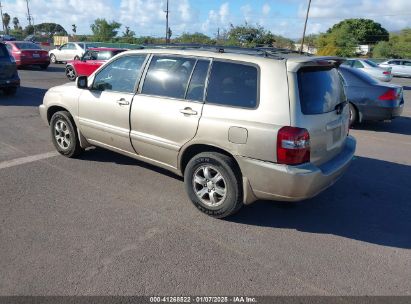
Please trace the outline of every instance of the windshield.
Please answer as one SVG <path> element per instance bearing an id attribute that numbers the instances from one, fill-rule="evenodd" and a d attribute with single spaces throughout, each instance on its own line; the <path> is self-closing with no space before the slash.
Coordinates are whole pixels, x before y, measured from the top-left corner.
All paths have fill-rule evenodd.
<path id="1" fill-rule="evenodd" d="M 309 115 L 326 113 L 334 111 L 336 106 L 337 105 L 346 100 L 344 92 L 342 80 L 336 68 L 327 68 L 311 67 L 309 68 L 304 68 L 299 70 L 298 75 L 298 81 L 301 107 L 303 114 Z"/>
<path id="2" fill-rule="evenodd" d="M 41 50 L 41 46 L 40 48 L 37 44 L 31 43 L 15 43 L 15 45 L 18 49 L 23 50 Z"/>

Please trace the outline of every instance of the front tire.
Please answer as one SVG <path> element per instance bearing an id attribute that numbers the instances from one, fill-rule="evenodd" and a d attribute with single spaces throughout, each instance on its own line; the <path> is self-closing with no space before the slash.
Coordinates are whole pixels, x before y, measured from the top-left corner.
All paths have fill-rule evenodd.
<path id="1" fill-rule="evenodd" d="M 65 73 L 67 78 L 71 81 L 76 81 L 74 80 L 78 77 L 77 76 L 76 72 L 73 66 L 69 65 L 66 68 Z"/>
<path id="2" fill-rule="evenodd" d="M 202 212 L 216 218 L 223 218 L 231 215 L 237 212 L 243 205 L 243 192 L 241 180 L 241 174 L 234 160 L 228 156 L 220 153 L 212 152 L 205 152 L 194 156 L 188 163 L 184 173 L 185 187 L 189 197 L 194 205 Z"/>
<path id="3" fill-rule="evenodd" d="M 73 119 L 67 110 L 54 113 L 50 121 L 50 129 L 53 143 L 57 151 L 61 154 L 67 157 L 71 158 L 80 155 L 82 151 L 78 138 L 78 134 Z"/>

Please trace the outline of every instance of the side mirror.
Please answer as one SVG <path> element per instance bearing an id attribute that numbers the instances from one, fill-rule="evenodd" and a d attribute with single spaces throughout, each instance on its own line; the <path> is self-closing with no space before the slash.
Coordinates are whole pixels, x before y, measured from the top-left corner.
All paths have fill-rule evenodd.
<path id="1" fill-rule="evenodd" d="M 88 77 L 86 76 L 79 76 L 77 79 L 77 87 L 80 89 L 88 89 Z"/>

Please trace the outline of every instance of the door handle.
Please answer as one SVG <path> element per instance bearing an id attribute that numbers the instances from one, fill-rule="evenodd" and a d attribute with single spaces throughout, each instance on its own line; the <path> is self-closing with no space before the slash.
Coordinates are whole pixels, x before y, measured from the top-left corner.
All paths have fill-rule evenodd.
<path id="1" fill-rule="evenodd" d="M 123 98 L 122 98 L 118 100 L 117 99 L 117 104 L 121 106 L 125 105 L 129 105 L 131 103 Z"/>
<path id="2" fill-rule="evenodd" d="M 187 115 L 197 115 L 197 111 L 193 110 L 189 107 L 187 107 L 185 108 L 180 110 L 180 113 Z"/>

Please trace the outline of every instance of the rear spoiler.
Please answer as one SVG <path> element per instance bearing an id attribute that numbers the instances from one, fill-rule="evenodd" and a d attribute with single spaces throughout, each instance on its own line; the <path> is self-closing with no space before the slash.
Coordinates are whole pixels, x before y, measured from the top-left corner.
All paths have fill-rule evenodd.
<path id="1" fill-rule="evenodd" d="M 297 72 L 300 68 L 305 67 L 322 67 L 326 66 L 338 68 L 346 59 L 341 57 L 329 56 L 323 56 L 319 57 L 304 57 L 288 59 L 286 64 L 287 66 L 287 70 L 290 72 Z"/>

